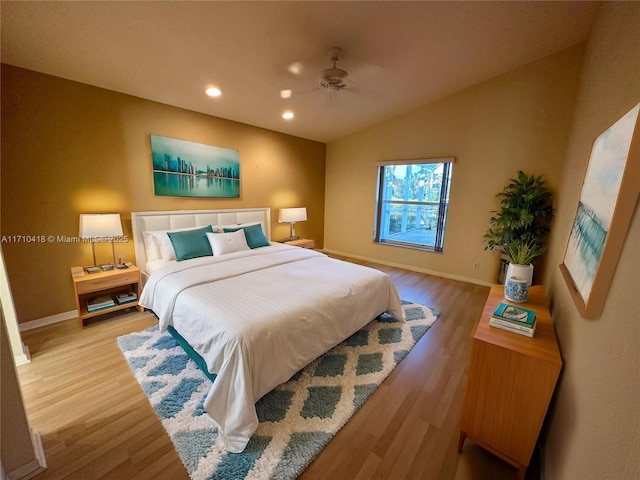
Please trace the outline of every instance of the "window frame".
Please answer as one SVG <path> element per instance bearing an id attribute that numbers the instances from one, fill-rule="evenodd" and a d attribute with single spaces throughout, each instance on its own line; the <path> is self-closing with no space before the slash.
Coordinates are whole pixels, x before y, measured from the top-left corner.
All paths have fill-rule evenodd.
<path id="1" fill-rule="evenodd" d="M 377 174 L 377 183 L 376 200 L 374 224 L 373 241 L 378 244 L 438 253 L 442 253 L 444 248 L 444 235 L 446 228 L 446 220 L 450 198 L 452 166 L 456 157 L 445 157 L 441 158 L 384 161 L 376 162 Z M 443 184 L 440 190 L 440 197 L 438 201 L 390 200 L 383 199 L 385 175 L 385 168 L 391 166 L 426 165 L 434 164 L 443 164 Z M 413 242 L 383 239 L 381 231 L 384 223 L 382 218 L 384 209 L 386 204 L 416 206 L 438 207 L 436 234 L 434 245 L 426 245 Z"/>

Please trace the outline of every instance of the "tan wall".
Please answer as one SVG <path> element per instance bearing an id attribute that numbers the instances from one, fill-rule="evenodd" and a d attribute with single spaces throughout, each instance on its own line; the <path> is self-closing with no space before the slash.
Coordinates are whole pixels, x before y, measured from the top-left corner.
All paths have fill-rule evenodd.
<path id="1" fill-rule="evenodd" d="M 634 215 L 601 316 L 594 320 L 584 319 L 579 315 L 557 266 L 562 261 L 579 197 L 592 143 L 607 128 L 640 101 L 640 2 L 603 2 L 587 44 L 574 118 L 563 169 L 554 237 L 549 254 L 554 268 L 548 272 L 545 279 L 565 363 L 550 416 L 546 452 L 546 478 L 566 480 L 640 479 L 640 280 L 640 213 L 636 203 Z"/>
<path id="2" fill-rule="evenodd" d="M 640 100 L 640 4 L 631 2 L 604 2 L 584 55 L 581 48 L 570 49 L 519 70 L 488 81 L 423 108 L 327 145 L 327 170 L 325 248 L 477 282 L 494 282 L 497 267 L 493 255 L 483 250 L 482 239 L 491 211 L 497 204 L 494 196 L 518 168 L 544 175 L 554 195 L 557 212 L 543 265 L 536 266 L 536 279 L 546 286 L 565 364 L 543 433 L 546 479 L 640 479 L 640 315 L 640 215 L 637 207 L 601 317 L 596 320 L 583 319 L 577 312 L 557 265 L 562 262 L 593 139 Z M 376 160 L 437 157 L 456 156 L 444 253 L 440 255 L 377 245 L 372 242 L 376 171 Z M 481 271 L 473 272 L 472 263 L 479 259 Z"/>
<path id="3" fill-rule="evenodd" d="M 560 181 L 560 167 L 565 151 L 565 144 L 569 129 L 582 55 L 582 47 L 574 47 L 505 75 L 495 78 L 434 103 L 327 145 L 327 164 L 325 230 L 325 249 L 336 251 L 483 284 L 495 283 L 498 269 L 497 255 L 484 250 L 483 235 L 487 229 L 491 211 L 499 207 L 495 196 L 520 169 L 536 175 L 544 175 L 549 188 L 555 193 Z M 453 171 L 450 202 L 443 254 L 439 254 L 373 244 L 374 203 L 376 194 L 376 161 L 443 157 L 456 156 Z M 544 265 L 536 265 L 536 278 L 540 278 Z M 473 269 L 474 262 L 479 262 L 480 270 Z"/>
<path id="4" fill-rule="evenodd" d="M 89 244 L 51 242 L 27 243 L 12 238 L 19 235 L 78 236 L 79 213 L 120 212 L 126 235 L 131 233 L 130 211 L 272 207 L 272 239 L 288 237 L 289 225 L 277 223 L 278 208 L 304 206 L 308 209 L 308 221 L 296 225 L 297 235 L 315 239 L 318 246 L 322 246 L 324 219 L 325 144 L 319 143 L 205 115 L 9 66 L 2 64 L 1 229 L 6 263 L 20 323 L 76 309 L 69 267 L 93 263 Z M 241 199 L 202 199 L 153 196 L 149 134 L 154 134 L 239 150 L 241 165 Z M 112 258 L 110 243 L 96 248 L 97 263 L 105 263 Z M 116 255 L 134 260 L 133 244 L 116 244 Z"/>

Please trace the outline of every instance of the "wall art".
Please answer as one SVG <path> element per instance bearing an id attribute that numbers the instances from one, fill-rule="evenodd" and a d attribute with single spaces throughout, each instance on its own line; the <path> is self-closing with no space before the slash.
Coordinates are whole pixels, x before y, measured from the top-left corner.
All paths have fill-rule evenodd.
<path id="1" fill-rule="evenodd" d="M 150 135 L 151 145 L 154 194 L 161 196 L 200 197 L 229 198 L 240 198 L 240 169 L 239 152 L 235 150 L 188 141 L 154 135 Z"/>
<path id="2" fill-rule="evenodd" d="M 640 127 L 638 121 L 640 108 L 638 104 L 597 137 L 593 144 L 577 209 L 563 260 L 560 268 L 579 312 L 584 318 L 595 318 L 600 317 L 640 192 Z"/>

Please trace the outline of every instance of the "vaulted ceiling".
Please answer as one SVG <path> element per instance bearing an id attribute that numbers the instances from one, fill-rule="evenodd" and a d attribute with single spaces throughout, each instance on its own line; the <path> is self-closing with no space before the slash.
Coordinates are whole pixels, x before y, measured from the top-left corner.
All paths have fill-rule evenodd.
<path id="1" fill-rule="evenodd" d="M 538 1 L 491 2 L 423 1 L 354 2 L 340 1 L 198 1 L 4 1 L 0 2 L 1 34 L 0 59 L 4 63 L 231 120 L 323 142 L 328 142 L 587 40 L 598 6 L 598 2 Z M 318 84 L 322 70 L 332 67 L 327 54 L 334 45 L 344 50 L 336 65 L 349 73 L 344 90 L 330 92 Z M 217 86 L 223 94 L 213 99 L 203 93 L 208 86 Z M 286 121 L 280 116 L 289 109 L 296 117 Z M 291 90 L 290 98 L 281 98 L 281 90 Z"/>

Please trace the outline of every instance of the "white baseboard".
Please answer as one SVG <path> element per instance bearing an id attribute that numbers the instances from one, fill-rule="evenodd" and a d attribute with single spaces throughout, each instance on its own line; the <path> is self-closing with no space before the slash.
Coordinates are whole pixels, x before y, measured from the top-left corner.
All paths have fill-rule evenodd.
<path id="1" fill-rule="evenodd" d="M 456 275 L 448 274 L 444 272 L 435 271 L 423 268 L 386 261 L 375 258 L 366 257 L 325 248 L 321 251 L 328 253 L 357 259 L 379 264 L 430 275 L 438 277 L 445 278 L 472 284 L 489 287 L 493 285 L 492 283 L 483 281 L 473 278 Z"/>
<path id="2" fill-rule="evenodd" d="M 27 346 L 22 343 L 22 347 L 23 353 L 17 354 L 17 356 L 14 352 L 14 357 L 15 365 L 18 366 L 30 363 L 31 360 L 29 350 Z"/>
<path id="3" fill-rule="evenodd" d="M 18 324 L 19 330 L 22 331 L 26 331 L 45 326 L 76 318 L 78 318 L 78 310 L 71 310 L 73 311 L 64 312 L 46 317 Z"/>
<path id="4" fill-rule="evenodd" d="M 8 473 L 8 477 L 13 480 L 29 480 L 45 470 L 47 466 L 44 451 L 39 433 L 30 428 L 31 437 L 34 451 L 35 458 L 26 464 L 19 467 Z"/>

